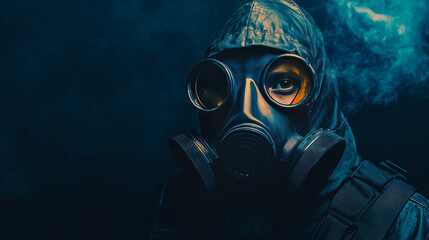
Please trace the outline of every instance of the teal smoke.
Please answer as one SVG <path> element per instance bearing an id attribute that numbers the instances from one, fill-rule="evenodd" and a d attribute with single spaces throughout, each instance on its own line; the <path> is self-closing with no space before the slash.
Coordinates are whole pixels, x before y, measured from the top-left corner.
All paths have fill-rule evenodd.
<path id="1" fill-rule="evenodd" d="M 332 18 L 332 26 L 325 28 L 324 32 L 327 46 L 330 50 L 330 58 L 333 64 L 335 73 L 339 80 L 339 86 L 344 95 L 343 99 L 344 109 L 348 113 L 357 111 L 363 106 L 369 104 L 381 104 L 385 105 L 397 101 L 399 94 L 411 94 L 425 98 L 427 94 L 422 94 L 429 84 L 429 43 L 428 4 L 427 0 L 398 0 L 394 1 L 382 0 L 333 0 L 327 6 L 328 13 Z"/>

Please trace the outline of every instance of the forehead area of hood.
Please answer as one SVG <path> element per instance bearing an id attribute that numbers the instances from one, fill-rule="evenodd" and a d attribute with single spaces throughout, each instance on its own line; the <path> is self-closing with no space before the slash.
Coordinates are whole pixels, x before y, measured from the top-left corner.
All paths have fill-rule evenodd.
<path id="1" fill-rule="evenodd" d="M 231 15 L 227 21 L 218 32 L 214 40 L 208 49 L 206 54 L 207 58 L 227 49 L 238 48 L 259 45 L 279 49 L 287 52 L 296 54 L 308 60 L 315 68 L 323 62 L 324 54 L 323 38 L 319 29 L 309 14 L 299 7 L 297 4 L 290 0 L 252 0 L 243 4 Z"/>

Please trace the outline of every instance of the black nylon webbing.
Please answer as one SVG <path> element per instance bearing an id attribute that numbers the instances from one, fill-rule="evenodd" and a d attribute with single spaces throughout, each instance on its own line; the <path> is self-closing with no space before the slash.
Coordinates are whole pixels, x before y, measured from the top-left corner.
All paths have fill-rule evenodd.
<path id="1" fill-rule="evenodd" d="M 357 233 L 355 239 L 360 240 L 383 239 L 390 226 L 397 217 L 409 198 L 415 191 L 414 187 L 400 180 L 394 180 L 394 181 L 368 210 L 362 217 L 358 232 Z"/>
<path id="2" fill-rule="evenodd" d="M 175 186 L 174 181 L 170 179 L 164 182 L 161 189 L 160 194 L 158 201 L 158 205 L 154 217 L 152 231 L 150 232 L 149 239 L 157 240 L 161 239 L 165 240 L 172 239 L 178 240 L 185 239 L 184 233 L 180 231 L 181 227 L 180 223 L 181 223 L 179 216 L 177 202 L 176 195 L 177 197 L 177 186 Z"/>
<path id="3" fill-rule="evenodd" d="M 334 197 L 328 214 L 318 227 L 312 239 L 318 240 L 327 239 L 352 239 L 361 240 L 382 239 L 390 226 L 393 222 L 409 198 L 415 190 L 412 186 L 404 182 L 405 177 L 394 168 L 388 166 L 392 163 L 375 164 L 369 161 L 363 161 L 359 166 L 351 178 L 347 180 Z"/>

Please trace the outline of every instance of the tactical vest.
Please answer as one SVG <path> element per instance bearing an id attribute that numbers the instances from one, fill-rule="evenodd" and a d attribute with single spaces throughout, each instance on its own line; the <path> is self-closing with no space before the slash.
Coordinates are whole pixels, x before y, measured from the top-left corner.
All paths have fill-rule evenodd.
<path id="1" fill-rule="evenodd" d="M 416 189 L 405 181 L 406 171 L 389 161 L 378 164 L 367 161 L 363 161 L 354 171 L 352 175 L 345 180 L 334 196 L 327 213 L 314 232 L 311 240 L 382 240 L 406 203 Z M 149 239 L 175 239 L 185 239 L 184 233 L 177 229 L 174 216 L 178 214 L 171 204 L 174 199 L 166 199 L 167 191 L 166 182 L 163 187 L 154 218 L 153 226 Z"/>
<path id="2" fill-rule="evenodd" d="M 319 225 L 314 234 L 312 239 L 316 240 L 320 240 L 324 239 L 329 240 L 379 240 L 383 239 L 389 228 L 393 223 L 408 200 L 416 189 L 412 186 L 405 182 L 405 177 L 406 171 L 389 161 L 386 161 L 380 164 L 375 164 L 369 161 L 363 161 L 355 171 L 353 175 L 344 183 L 334 197 L 327 215 Z"/>

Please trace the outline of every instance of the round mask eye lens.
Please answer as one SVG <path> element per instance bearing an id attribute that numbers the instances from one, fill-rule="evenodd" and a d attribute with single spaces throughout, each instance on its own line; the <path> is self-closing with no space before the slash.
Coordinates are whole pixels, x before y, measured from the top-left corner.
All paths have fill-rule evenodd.
<path id="1" fill-rule="evenodd" d="M 225 101 L 227 97 L 229 92 L 230 82 L 230 78 L 228 73 L 226 69 L 219 63 L 212 60 L 205 60 L 199 64 L 192 70 L 188 80 L 188 93 L 190 98 L 194 105 L 203 110 L 208 111 L 214 110 L 221 106 Z"/>
<path id="2" fill-rule="evenodd" d="M 303 102 L 307 97 L 309 95 L 312 88 L 313 78 L 313 73 L 310 67 L 303 60 L 290 56 L 285 56 L 285 57 L 278 59 L 269 66 L 265 73 L 264 84 L 265 91 L 269 98 L 278 104 L 285 107 L 290 107 L 295 106 Z"/>

